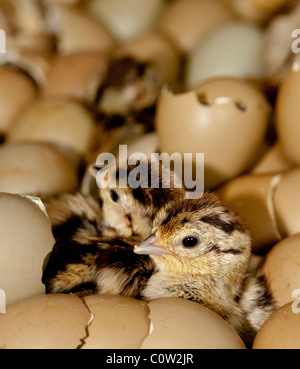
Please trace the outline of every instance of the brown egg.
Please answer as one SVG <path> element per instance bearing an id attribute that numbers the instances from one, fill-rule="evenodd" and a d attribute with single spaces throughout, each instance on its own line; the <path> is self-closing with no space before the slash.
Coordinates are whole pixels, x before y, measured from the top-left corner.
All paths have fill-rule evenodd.
<path id="1" fill-rule="evenodd" d="M 277 224 L 278 222 L 278 228 L 283 237 L 286 237 L 300 232 L 300 198 L 299 194 L 300 182 L 300 168 L 298 167 L 285 173 L 281 181 L 278 186 L 274 195 L 274 202 L 276 214 Z"/>
<path id="2" fill-rule="evenodd" d="M 291 169 L 296 166 L 292 161 L 287 158 L 279 142 L 277 142 L 273 145 L 272 145 L 257 163 L 251 171 L 251 173 L 259 174 L 279 172 L 283 172 Z"/>
<path id="3" fill-rule="evenodd" d="M 236 332 L 219 316 L 205 307 L 201 305 L 191 301 L 175 298 L 161 298 L 149 302 L 151 325 L 151 329 L 150 333 L 145 339 L 141 347 L 143 349 L 238 349 L 244 349 L 245 347 L 243 342 Z"/>
<path id="4" fill-rule="evenodd" d="M 102 25 L 86 13 L 80 9 L 76 9 L 75 7 L 65 7 L 61 6 L 56 8 L 58 24 L 57 25 L 58 51 L 59 54 L 67 54 L 85 52 L 109 52 L 114 46 L 114 41 L 112 37 Z"/>
<path id="5" fill-rule="evenodd" d="M 222 78 L 216 78 L 208 81 L 183 94 L 174 94 L 169 91 L 163 91 L 159 99 L 155 121 L 161 151 L 170 154 L 176 152 L 183 153 L 204 153 L 204 172 L 205 188 L 210 189 L 250 169 L 257 159 L 257 155 L 264 140 L 270 114 L 269 104 L 261 91 L 253 85 L 238 79 Z"/>
<path id="6" fill-rule="evenodd" d="M 56 97 L 40 98 L 32 104 L 19 116 L 10 132 L 8 139 L 9 142 L 31 141 L 48 142 L 52 143 L 64 149 L 69 153 L 71 157 L 83 156 L 90 147 L 92 143 L 93 137 L 95 130 L 95 123 L 91 113 L 82 103 L 65 98 Z"/>
<path id="7" fill-rule="evenodd" d="M 157 28 L 171 39 L 180 51 L 186 54 L 190 53 L 201 39 L 205 37 L 212 30 L 219 25 L 220 25 L 234 18 L 229 8 L 220 2 L 213 0 L 180 0 L 170 3 L 169 5 L 162 14 L 158 22 Z"/>
<path id="8" fill-rule="evenodd" d="M 0 69 L 0 117 L 1 115 L 0 124 L 0 134 L 7 134 L 17 117 L 37 96 L 37 89 L 33 81 L 21 71 L 3 66 Z"/>
<path id="9" fill-rule="evenodd" d="M 0 314 L 0 348 L 7 349 L 75 349 L 80 347 L 83 339 L 87 336 L 86 328 L 91 317 L 90 313 L 80 298 L 74 295 L 62 295 L 42 295 L 20 301 L 8 306 L 5 314 Z"/>
<path id="10" fill-rule="evenodd" d="M 300 232 L 279 242 L 270 250 L 263 265 L 263 269 L 272 293 L 278 307 L 282 306 L 287 303 L 299 296 L 293 296 L 293 291 L 294 291 L 300 288 L 300 270 L 299 266 L 300 260 Z"/>
<path id="11" fill-rule="evenodd" d="M 295 302 L 290 302 L 280 308 L 272 314 L 259 331 L 254 340 L 253 349 L 300 349 L 300 338 L 299 334 L 300 326 L 300 318 L 297 306 L 296 306 Z"/>
<path id="12" fill-rule="evenodd" d="M 88 308 L 93 314 L 93 320 L 89 327 L 89 335 L 83 348 L 86 349 L 138 349 L 149 332 L 149 309 L 147 304 L 141 301 L 131 298 L 127 298 L 122 296 L 96 295 L 84 297 L 84 301 Z"/>
<path id="13" fill-rule="evenodd" d="M 53 195 L 62 192 L 74 191 L 77 187 L 78 183 L 77 171 L 73 163 L 55 147 L 50 144 L 38 142 L 22 142 L 18 143 L 7 143 L 0 146 L 0 192 L 6 192 L 10 193 L 34 195 L 40 196 Z"/>
<path id="14" fill-rule="evenodd" d="M 104 76 L 106 65 L 107 67 L 107 58 L 104 54 L 94 53 L 84 53 L 80 54 L 58 55 L 52 62 L 47 78 L 47 82 L 43 92 L 46 97 L 54 96 L 71 98 L 89 101 L 93 101 L 95 97 L 97 87 L 101 82 Z"/>
<path id="15" fill-rule="evenodd" d="M 277 241 L 282 238 L 277 228 L 274 206 L 274 193 L 282 177 L 282 174 L 270 174 L 251 174 L 235 178 L 223 185 L 218 191 L 221 197 L 227 205 L 241 216 L 251 235 L 252 239 L 252 252 L 260 254 L 270 249 Z"/>
<path id="16" fill-rule="evenodd" d="M 282 82 L 280 87 L 276 103 L 276 125 L 278 136 L 284 151 L 289 159 L 299 165 L 300 165 L 300 147 L 299 143 L 300 137 L 300 128 L 298 120 L 300 112 L 299 98 L 300 94 L 300 59 L 298 56 Z"/>
<path id="17" fill-rule="evenodd" d="M 5 292 L 6 300 L 6 304 L 11 304 L 21 299 L 27 298 L 44 293 L 44 285 L 41 283 L 43 262 L 46 256 L 52 249 L 55 242 L 52 233 L 50 221 L 40 207 L 28 198 L 17 195 L 5 193 L 0 193 L 0 232 L 1 236 L 0 249 L 1 256 L 0 261 L 0 289 Z M 1 327 L 0 332 L 4 331 L 0 322 Z"/>

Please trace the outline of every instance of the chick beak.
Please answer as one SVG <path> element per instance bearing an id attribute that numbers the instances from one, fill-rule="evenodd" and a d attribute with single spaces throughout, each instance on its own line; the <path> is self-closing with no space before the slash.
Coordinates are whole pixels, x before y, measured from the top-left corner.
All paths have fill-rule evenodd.
<path id="1" fill-rule="evenodd" d="M 145 255 L 160 255 L 171 254 L 171 252 L 166 249 L 159 246 L 158 247 L 159 239 L 154 235 L 152 235 L 149 237 L 139 245 L 134 247 L 134 251 L 136 254 Z"/>

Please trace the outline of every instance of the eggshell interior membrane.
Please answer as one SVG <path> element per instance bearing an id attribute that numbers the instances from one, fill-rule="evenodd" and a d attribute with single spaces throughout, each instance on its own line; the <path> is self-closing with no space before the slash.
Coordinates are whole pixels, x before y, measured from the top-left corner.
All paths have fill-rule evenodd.
<path id="1" fill-rule="evenodd" d="M 281 307 L 270 316 L 259 331 L 254 340 L 253 349 L 299 349 L 300 345 L 299 328 L 300 330 L 299 307 L 299 301 L 291 301 Z"/>
<path id="2" fill-rule="evenodd" d="M 263 267 L 264 272 L 277 305 L 279 307 L 299 297 L 299 296 L 293 292 L 299 290 L 300 280 L 300 270 L 299 266 L 300 254 L 300 233 L 286 238 L 275 244 L 268 253 L 265 261 Z"/>
<path id="3" fill-rule="evenodd" d="M 53 237 L 49 219 L 37 205 L 29 199 L 18 195 L 4 193 L 0 193 L 0 235 L 1 239 L 0 246 L 0 289 L 5 291 L 7 304 L 11 304 L 19 300 L 27 298 L 44 293 L 44 286 L 41 281 L 43 264 L 45 257 L 52 249 L 55 242 Z M 0 323 L 1 329 L 2 333 L 2 327 Z"/>

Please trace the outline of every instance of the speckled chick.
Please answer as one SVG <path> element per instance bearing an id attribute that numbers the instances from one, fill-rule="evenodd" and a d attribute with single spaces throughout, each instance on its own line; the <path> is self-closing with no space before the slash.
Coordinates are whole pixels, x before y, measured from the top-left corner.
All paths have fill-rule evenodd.
<path id="1" fill-rule="evenodd" d="M 251 239 L 246 229 L 238 216 L 225 207 L 216 195 L 211 193 L 206 193 L 202 198 L 183 200 L 168 205 L 157 214 L 151 236 L 135 248 L 135 252 L 142 255 L 149 255 L 154 262 L 157 271 L 150 279 L 141 293 L 142 298 L 147 301 L 160 297 L 178 297 L 194 301 L 203 304 L 223 317 L 240 335 L 248 346 L 252 343 L 254 336 L 259 328 L 274 309 L 274 303 L 263 276 L 251 261 Z"/>

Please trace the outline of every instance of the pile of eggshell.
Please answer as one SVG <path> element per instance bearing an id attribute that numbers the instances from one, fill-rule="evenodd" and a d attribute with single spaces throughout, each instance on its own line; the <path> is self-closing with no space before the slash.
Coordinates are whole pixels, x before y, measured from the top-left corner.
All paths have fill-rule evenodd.
<path id="1" fill-rule="evenodd" d="M 80 298 L 74 295 L 45 295 L 41 279 L 43 265 L 54 244 L 51 227 L 41 199 L 64 192 L 92 190 L 87 170 L 101 152 L 116 149 L 119 144 L 128 144 L 128 152 L 204 153 L 205 161 L 204 173 L 205 189 L 216 190 L 228 205 L 240 214 L 248 227 L 253 239 L 253 253 L 265 256 L 264 271 L 278 307 L 259 331 L 254 342 L 254 348 L 300 348 L 300 313 L 297 304 L 300 292 L 300 60 L 292 51 L 292 31 L 297 28 L 300 10 L 297 1 L 279 0 L 270 2 L 254 0 L 0 0 L 0 28 L 6 32 L 6 54 L 0 54 L 0 281 L 0 299 L 6 298 L 6 308 L 0 312 L 0 348 L 244 348 L 244 344 L 227 323 L 208 309 L 192 302 L 178 299 L 158 299 L 148 303 L 120 296 L 91 296 Z M 143 130 L 143 122 L 107 131 L 97 116 L 97 94 L 104 80 L 110 60 L 121 55 L 154 65 L 158 91 L 139 107 L 134 97 L 126 113 L 155 105 L 152 130 Z M 107 104 L 113 109 L 118 109 L 118 101 Z"/>

